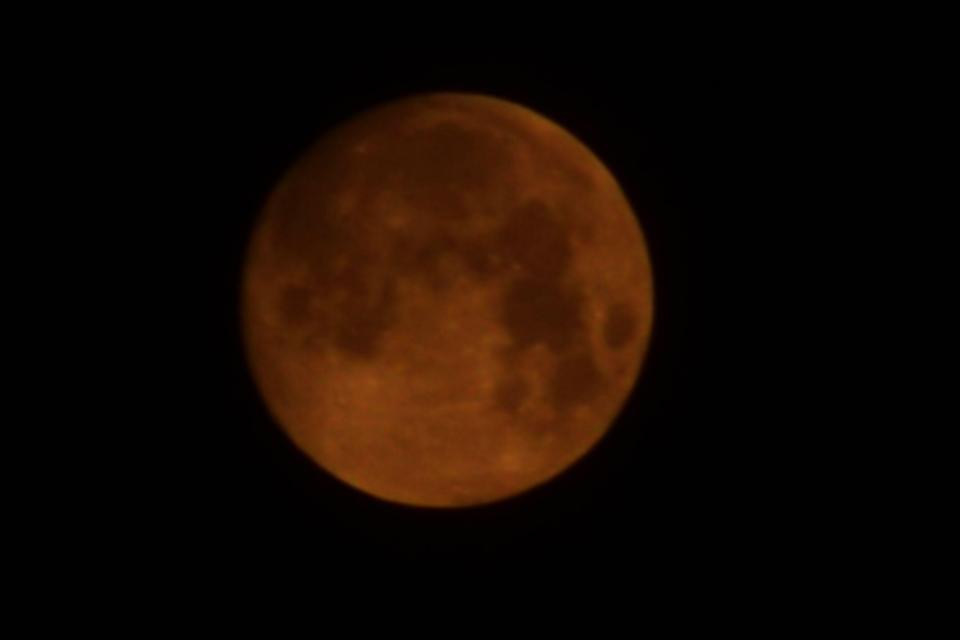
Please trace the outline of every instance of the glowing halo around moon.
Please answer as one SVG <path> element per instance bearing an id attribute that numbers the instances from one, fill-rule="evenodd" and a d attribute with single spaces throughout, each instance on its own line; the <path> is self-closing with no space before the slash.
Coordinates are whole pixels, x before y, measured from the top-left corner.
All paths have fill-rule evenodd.
<path id="1" fill-rule="evenodd" d="M 430 94 L 399 100 L 361 114 L 330 132 L 298 159 L 271 193 L 253 229 L 243 272 L 241 309 L 246 352 L 253 378 L 272 416 L 297 446 L 325 470 L 356 489 L 388 501 L 418 506 L 453 507 L 493 503 L 547 482 L 586 454 L 612 425 L 634 385 L 646 353 L 653 319 L 653 279 L 642 229 L 615 179 L 594 154 L 564 129 L 527 108 L 500 99 L 467 94 Z"/>

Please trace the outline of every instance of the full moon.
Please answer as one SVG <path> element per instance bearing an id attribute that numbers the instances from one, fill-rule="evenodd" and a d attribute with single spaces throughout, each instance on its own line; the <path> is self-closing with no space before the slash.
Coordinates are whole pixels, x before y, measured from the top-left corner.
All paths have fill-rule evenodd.
<path id="1" fill-rule="evenodd" d="M 496 502 L 548 482 L 586 454 L 610 428 L 635 384 L 645 357 L 653 319 L 653 278 L 642 229 L 616 179 L 594 154 L 565 129 L 524 106 L 486 96 L 444 93 L 411 97 L 374 108 L 331 130 L 293 164 L 267 199 L 251 234 L 242 277 L 241 313 L 246 354 L 254 380 L 272 417 L 299 449 L 329 473 L 362 492 L 391 502 L 428 507 L 459 507 Z"/>

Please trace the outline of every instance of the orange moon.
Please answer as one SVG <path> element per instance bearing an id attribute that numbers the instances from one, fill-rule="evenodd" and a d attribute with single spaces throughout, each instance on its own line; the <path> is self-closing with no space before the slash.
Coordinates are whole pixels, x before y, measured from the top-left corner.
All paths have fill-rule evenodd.
<path id="1" fill-rule="evenodd" d="M 391 502 L 430 507 L 458 507 L 496 502 L 549 481 L 587 453 L 612 425 L 633 387 L 645 357 L 653 319 L 653 278 L 642 228 L 614 176 L 590 150 L 559 125 L 524 107 L 497 98 L 463 94 L 429 94 L 396 101 L 365 112 L 328 133 L 295 162 L 268 198 L 251 235 L 243 273 L 241 312 L 248 363 L 268 410 L 290 439 L 322 468 L 356 489 Z"/>

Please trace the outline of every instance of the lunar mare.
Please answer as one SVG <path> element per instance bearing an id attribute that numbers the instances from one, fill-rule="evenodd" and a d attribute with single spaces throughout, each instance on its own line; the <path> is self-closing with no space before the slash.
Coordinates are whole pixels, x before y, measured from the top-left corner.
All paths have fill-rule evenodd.
<path id="1" fill-rule="evenodd" d="M 397 101 L 366 112 L 333 130 L 299 158 L 270 195 L 253 230 L 243 275 L 242 312 L 246 352 L 255 381 L 271 414 L 296 445 L 324 469 L 353 487 L 386 500 L 419 506 L 450 507 L 492 503 L 548 481 L 584 455 L 607 431 L 631 391 L 645 355 L 653 318 L 653 281 L 643 233 L 620 187 L 596 156 L 564 129 L 526 108 L 496 98 L 459 94 L 433 94 Z"/>

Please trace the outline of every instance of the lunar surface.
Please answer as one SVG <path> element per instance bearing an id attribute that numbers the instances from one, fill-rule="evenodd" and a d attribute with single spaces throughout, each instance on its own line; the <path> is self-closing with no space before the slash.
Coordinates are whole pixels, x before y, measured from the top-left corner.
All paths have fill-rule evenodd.
<path id="1" fill-rule="evenodd" d="M 616 180 L 593 153 L 564 129 L 525 107 L 478 95 L 432 94 L 397 101 L 359 115 L 329 133 L 299 158 L 270 195 L 253 231 L 243 274 L 242 313 L 246 350 L 253 377 L 271 414 L 295 444 L 321 467 L 356 489 L 392 502 L 431 507 L 455 507 L 495 502 L 549 481 L 589 451 L 615 421 L 639 374 L 651 331 L 653 312 L 652 274 L 642 230 Z"/>

